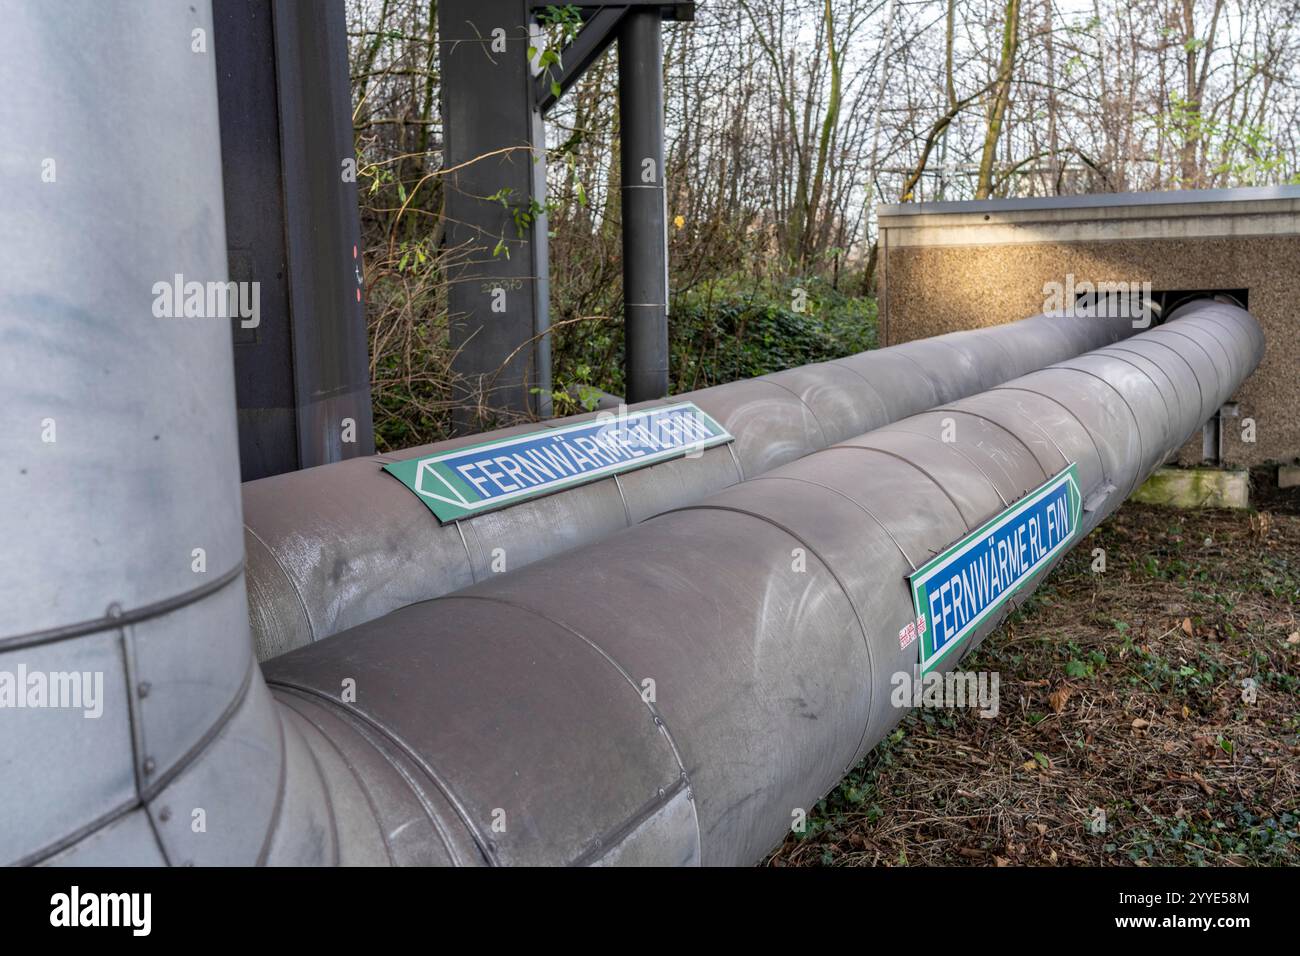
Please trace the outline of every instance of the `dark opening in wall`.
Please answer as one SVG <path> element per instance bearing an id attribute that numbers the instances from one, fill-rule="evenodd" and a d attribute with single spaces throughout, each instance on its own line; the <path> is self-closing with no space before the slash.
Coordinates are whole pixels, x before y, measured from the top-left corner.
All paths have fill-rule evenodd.
<path id="1" fill-rule="evenodd" d="M 1249 289 L 1242 288 L 1226 289 L 1209 289 L 1147 290 L 1126 282 L 1089 284 L 1087 289 L 1077 292 L 1075 302 L 1076 306 L 1102 310 L 1102 314 L 1129 315 L 1136 319 L 1143 315 L 1145 307 L 1150 303 L 1151 317 L 1156 325 L 1162 323 L 1178 308 L 1190 302 L 1201 299 L 1220 299 L 1245 308 L 1249 308 Z"/>
<path id="2" fill-rule="evenodd" d="M 1249 309 L 1249 289 L 1238 288 L 1232 289 L 1168 290 L 1153 290 L 1152 297 L 1159 310 L 1157 322 L 1163 322 L 1179 307 L 1195 300 L 1209 298 L 1219 298 L 1245 309 Z"/>

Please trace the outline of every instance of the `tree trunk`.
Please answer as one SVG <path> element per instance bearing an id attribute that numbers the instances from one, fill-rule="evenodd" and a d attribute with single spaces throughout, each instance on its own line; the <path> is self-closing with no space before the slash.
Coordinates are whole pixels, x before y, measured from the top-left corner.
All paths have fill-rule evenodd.
<path id="1" fill-rule="evenodd" d="M 1005 17 L 1001 58 L 991 106 L 988 115 L 988 121 L 980 165 L 975 199 L 988 199 L 992 190 L 993 167 L 996 157 L 997 143 L 1010 99 L 1014 66 L 1018 48 L 1020 0 L 1006 0 Z"/>

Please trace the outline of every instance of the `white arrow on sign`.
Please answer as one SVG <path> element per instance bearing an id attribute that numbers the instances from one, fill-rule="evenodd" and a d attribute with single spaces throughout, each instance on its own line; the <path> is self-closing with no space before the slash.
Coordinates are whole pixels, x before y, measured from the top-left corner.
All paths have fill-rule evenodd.
<path id="1" fill-rule="evenodd" d="M 418 468 L 416 481 L 414 490 L 422 496 L 449 504 L 464 507 L 470 507 L 470 503 L 463 496 L 458 489 L 453 486 L 438 472 L 432 466 L 433 460 L 426 460 L 421 462 Z M 426 475 L 436 479 L 440 486 L 456 497 L 450 498 L 426 489 L 425 484 Z"/>

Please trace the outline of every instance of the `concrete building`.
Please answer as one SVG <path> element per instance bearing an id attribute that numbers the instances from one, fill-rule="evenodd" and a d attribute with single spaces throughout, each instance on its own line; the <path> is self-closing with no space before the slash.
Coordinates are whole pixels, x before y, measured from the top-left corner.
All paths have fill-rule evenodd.
<path id="1" fill-rule="evenodd" d="M 889 205 L 880 208 L 881 250 L 880 316 L 882 344 L 894 344 L 954 330 L 998 324 L 1053 307 L 1052 300 L 1103 283 L 1147 290 L 1167 310 L 1192 293 L 1214 292 L 1231 296 L 1257 316 L 1265 332 L 1267 351 L 1261 366 L 1236 395 L 1238 418 L 1224 418 L 1221 459 L 1239 466 L 1291 461 L 1300 456 L 1300 329 L 1296 305 L 1300 297 L 1300 185 L 1238 189 Z M 1192 440 L 1180 451 L 1179 461 L 1188 465 L 1203 459 L 1202 443 Z"/>

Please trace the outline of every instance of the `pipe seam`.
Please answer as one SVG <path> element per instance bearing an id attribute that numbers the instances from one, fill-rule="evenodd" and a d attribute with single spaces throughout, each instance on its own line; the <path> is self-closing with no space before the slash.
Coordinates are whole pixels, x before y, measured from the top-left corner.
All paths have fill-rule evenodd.
<path id="1" fill-rule="evenodd" d="M 1171 378 L 1161 369 L 1161 374 L 1165 376 L 1165 381 L 1168 385 L 1179 405 L 1179 410 L 1177 418 L 1170 407 L 1164 391 L 1150 374 L 1150 373 L 1134 362 L 1108 352 L 1107 356 L 1127 364 L 1136 369 L 1148 378 L 1156 389 L 1165 405 L 1167 417 L 1171 431 L 1176 421 L 1181 420 L 1184 413 L 1182 406 L 1181 396 Z M 1148 358 L 1143 357 L 1145 361 L 1157 368 Z M 1128 355 L 1138 355 L 1130 351 Z"/>
<path id="2" fill-rule="evenodd" d="M 100 632 L 118 629 L 167 614 L 196 603 L 218 592 L 239 578 L 244 569 L 243 560 L 215 579 L 188 591 L 131 610 L 79 622 L 74 624 L 13 635 L 0 639 L 0 652 L 52 643 L 86 636 Z"/>
<path id="3" fill-rule="evenodd" d="M 1108 380 L 1088 371 L 1067 366 L 1052 366 L 1060 371 L 1070 371 L 1085 375 L 1103 383 L 1117 396 L 1133 421 L 1134 431 L 1138 444 L 1138 463 L 1145 462 L 1146 458 L 1140 420 L 1126 396 Z M 1141 467 L 1135 471 L 1133 481 L 1125 498 L 1129 497 L 1136 488 L 1141 477 Z"/>
<path id="4" fill-rule="evenodd" d="M 777 386 L 789 394 L 805 408 L 816 426 L 821 437 L 821 441 L 823 445 L 828 441 L 826 431 L 812 407 L 800 396 L 791 389 L 785 386 L 771 378 L 763 377 L 758 380 L 764 381 Z"/>
<path id="5" fill-rule="evenodd" d="M 1012 502 L 1008 500 L 991 477 L 979 463 L 964 452 L 953 443 L 947 443 L 927 433 L 918 431 L 910 432 L 897 431 L 892 433 L 888 430 L 893 426 L 887 426 L 880 431 L 887 433 L 913 435 L 939 444 L 943 447 L 955 452 L 965 460 L 967 464 L 978 471 L 984 478 L 1002 503 L 1004 507 L 1009 507 Z"/>
<path id="6" fill-rule="evenodd" d="M 675 738 L 666 720 L 654 703 L 647 700 L 628 669 L 592 639 L 571 625 L 526 605 L 505 598 L 477 594 L 459 593 L 454 596 L 458 599 L 478 600 L 506 606 L 546 621 L 577 638 L 607 662 L 630 687 L 648 710 L 657 729 L 665 738 L 677 764 L 681 777 L 689 783 L 689 775 Z"/>
<path id="7" fill-rule="evenodd" d="M 286 684 L 278 684 L 275 689 L 276 699 L 292 698 L 316 707 L 332 718 L 339 721 L 385 762 L 404 783 L 421 808 L 432 829 L 436 832 L 449 857 L 457 857 L 456 844 L 447 831 L 442 817 L 430 803 L 423 787 L 408 771 L 406 767 L 395 760 L 387 748 L 380 745 L 371 722 L 358 718 L 346 708 L 333 706 L 333 699 L 314 693 L 310 693 Z M 466 827 L 466 835 L 472 840 L 479 855 L 478 861 L 489 866 L 492 862 L 470 828 Z M 323 734 L 333 743 L 334 735 L 322 729 Z M 429 784 L 439 790 L 438 782 L 430 777 Z M 464 821 L 458 818 L 458 822 L 464 825 Z"/>
<path id="8" fill-rule="evenodd" d="M 1198 398 L 1198 407 L 1195 414 L 1198 419 L 1200 415 L 1200 410 L 1204 405 L 1204 396 L 1200 380 L 1193 367 L 1181 353 L 1167 344 L 1154 338 L 1143 340 L 1164 349 L 1174 355 L 1186 366 L 1191 377 L 1197 386 Z M 1124 349 L 1132 354 L 1139 354 L 1128 349 Z M 1122 346 L 1116 345 L 1111 348 L 1119 348 Z"/>
<path id="9" fill-rule="evenodd" d="M 468 811 L 433 766 L 400 736 L 362 711 L 348 707 L 341 702 L 313 687 L 300 685 L 284 679 L 266 678 L 268 687 L 287 689 L 327 705 L 365 723 L 378 735 L 404 754 L 427 775 L 433 784 L 456 813 L 463 825 L 490 865 L 499 865 L 493 842 L 481 833 Z"/>
<path id="10" fill-rule="evenodd" d="M 374 797 L 351 757 L 312 716 L 302 711 L 299 698 L 286 693 L 279 702 L 316 730 L 319 735 L 337 756 L 339 760 L 351 775 L 359 790 L 364 796 L 373 818 L 377 822 L 381 819 L 381 813 L 374 801 Z M 378 828 L 389 863 L 393 866 L 396 862 L 390 838 L 384 826 Z"/>
<path id="11" fill-rule="evenodd" d="M 1030 447 L 1022 438 L 1002 423 L 986 415 L 950 405 L 937 407 L 934 411 L 944 413 L 962 414 L 984 421 L 1005 433 L 1022 447 L 1028 454 L 1030 458 L 1042 470 L 1044 481 L 1050 476 Z M 1069 459 L 1062 449 L 1040 429 L 1035 429 L 1049 439 L 1065 463 L 1069 464 Z M 1034 425 L 1033 420 L 1025 419 L 1029 424 Z"/>
<path id="12" fill-rule="evenodd" d="M 989 391 L 1019 391 L 1031 394 L 1055 404 L 1068 414 L 1088 437 L 1098 457 L 1103 477 L 1109 480 L 1112 476 L 1106 475 L 1107 463 L 1092 432 L 1073 411 L 1058 400 L 1051 396 L 1023 386 L 999 386 Z M 1067 464 L 1071 461 L 1057 445 L 1058 451 L 1060 451 Z M 1046 430 L 1039 427 L 1040 431 L 1046 434 Z"/>
<path id="13" fill-rule="evenodd" d="M 760 475 L 752 481 L 788 481 L 808 484 L 836 494 L 852 504 L 873 520 L 885 533 L 894 544 L 908 565 L 914 572 L 918 568 L 917 564 L 913 561 L 892 532 L 866 505 L 835 488 L 805 478 L 786 475 Z"/>
<path id="14" fill-rule="evenodd" d="M 853 613 L 862 637 L 868 664 L 868 678 L 875 674 L 875 664 L 868 631 L 861 611 L 846 583 L 833 566 L 810 542 L 787 526 L 769 516 L 737 506 L 701 503 L 680 507 L 664 514 L 680 513 L 690 511 L 723 511 L 753 518 L 776 528 L 798 543 L 807 553 L 811 554 L 835 581 Z M 874 690 L 869 679 L 866 685 L 868 715 L 874 702 Z M 864 726 L 860 739 L 854 750 L 855 754 L 860 751 L 868 729 Z M 845 773 L 852 767 L 851 763 L 845 767 Z"/>
<path id="15" fill-rule="evenodd" d="M 927 470 L 915 462 L 911 461 L 896 453 L 875 447 L 852 445 L 835 445 L 832 449 L 854 449 L 865 452 L 874 452 L 898 460 L 921 474 L 943 494 L 953 507 L 959 519 L 969 532 L 973 526 L 949 491 Z"/>

